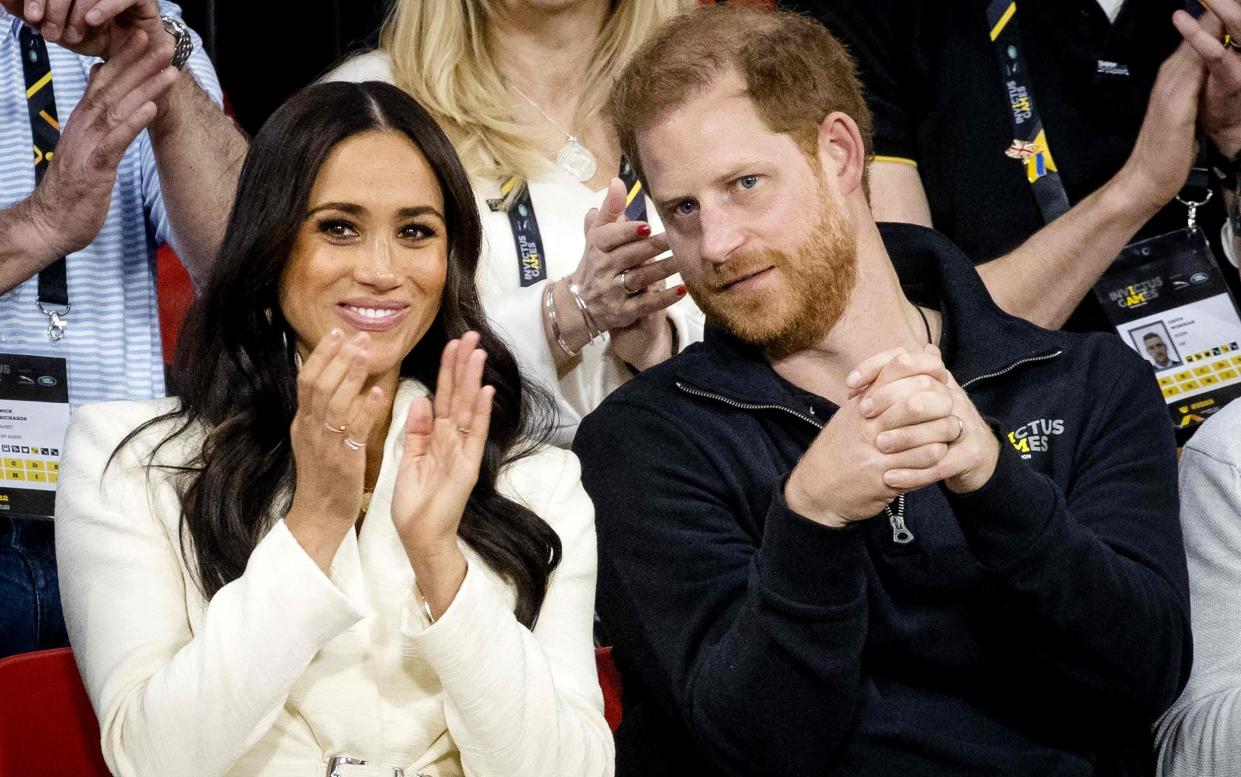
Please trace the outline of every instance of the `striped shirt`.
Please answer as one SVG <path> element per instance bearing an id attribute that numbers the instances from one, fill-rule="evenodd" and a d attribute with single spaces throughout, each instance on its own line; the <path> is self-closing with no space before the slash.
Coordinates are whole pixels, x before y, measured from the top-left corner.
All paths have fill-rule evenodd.
<path id="1" fill-rule="evenodd" d="M 92 401 L 148 398 L 166 393 L 154 273 L 157 246 L 168 241 L 170 228 L 162 202 L 154 154 L 148 134 L 144 131 L 126 152 L 120 164 L 105 224 L 91 245 L 67 257 L 67 281 L 71 306 L 64 338 L 55 344 L 47 338 L 48 318 L 37 308 L 37 276 L 0 297 L 0 351 L 67 358 L 70 404 L 74 407 Z M 18 37 L 21 22 L 0 7 L 0 209 L 8 207 L 28 197 L 34 187 L 33 150 Z M 57 112 L 63 124 L 84 94 L 89 70 L 98 59 L 81 56 L 48 42 Z M 196 78 L 218 104 L 222 98 L 215 72 L 195 35 L 195 50 L 188 64 Z M 179 17 L 181 12 L 174 3 L 160 1 L 161 12 Z"/>

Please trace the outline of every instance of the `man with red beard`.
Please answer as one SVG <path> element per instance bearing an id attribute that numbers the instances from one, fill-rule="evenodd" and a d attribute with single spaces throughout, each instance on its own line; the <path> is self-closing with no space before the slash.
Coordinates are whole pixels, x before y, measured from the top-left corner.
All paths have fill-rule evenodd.
<path id="1" fill-rule="evenodd" d="M 670 24 L 637 54 L 613 89 L 610 106 L 625 153 L 638 167 L 662 218 L 683 279 L 710 322 L 705 342 L 636 377 L 583 422 L 575 444 L 595 504 L 600 545 L 599 607 L 625 681 L 624 717 L 617 734 L 619 775 L 1139 775 L 1150 765 L 1150 726 L 1184 686 L 1191 657 L 1185 562 L 1178 520 L 1174 442 L 1163 403 L 1145 362 L 1112 335 L 1049 332 L 1005 314 L 993 304 L 968 259 L 944 238 L 919 226 L 874 224 L 865 197 L 870 121 L 848 54 L 819 24 L 788 13 L 731 6 L 705 8 Z"/>

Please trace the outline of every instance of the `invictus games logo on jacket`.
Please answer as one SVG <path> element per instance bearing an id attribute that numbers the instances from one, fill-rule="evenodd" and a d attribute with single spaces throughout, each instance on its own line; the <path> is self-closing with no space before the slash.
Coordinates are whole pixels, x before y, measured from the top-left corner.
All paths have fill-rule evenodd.
<path id="1" fill-rule="evenodd" d="M 1050 439 L 1064 433 L 1064 423 L 1062 419 L 1039 419 L 1030 422 L 1008 433 L 1009 442 L 1024 459 L 1032 459 L 1032 454 L 1050 451 Z"/>

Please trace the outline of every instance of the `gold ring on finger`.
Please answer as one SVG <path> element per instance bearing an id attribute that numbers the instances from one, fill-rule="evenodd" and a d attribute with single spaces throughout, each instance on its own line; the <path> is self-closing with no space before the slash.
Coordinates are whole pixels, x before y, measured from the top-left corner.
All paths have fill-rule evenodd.
<path id="1" fill-rule="evenodd" d="M 471 435 L 471 429 L 467 428 L 459 427 L 458 426 L 457 431 L 467 436 Z"/>
<path id="2" fill-rule="evenodd" d="M 326 430 L 334 434 L 345 434 L 348 430 L 348 425 L 333 425 L 325 421 L 323 424 Z"/>
<path id="3" fill-rule="evenodd" d="M 626 269 L 619 274 L 616 278 L 618 284 L 630 297 L 639 294 L 642 290 L 640 289 L 636 290 L 630 289 L 627 285 L 627 275 L 630 270 Z"/>
<path id="4" fill-rule="evenodd" d="M 349 437 L 345 437 L 343 442 L 348 449 L 355 452 L 363 449 L 366 447 L 366 443 L 356 441 Z"/>

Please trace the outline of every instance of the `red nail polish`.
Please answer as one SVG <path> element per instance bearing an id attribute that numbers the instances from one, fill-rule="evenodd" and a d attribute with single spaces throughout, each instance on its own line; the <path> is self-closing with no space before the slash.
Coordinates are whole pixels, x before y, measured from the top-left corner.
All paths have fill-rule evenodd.
<path id="1" fill-rule="evenodd" d="M 637 235 L 644 238 L 650 236 L 651 232 L 651 229 L 649 225 L 644 223 L 637 226 L 636 231 Z"/>
<path id="2" fill-rule="evenodd" d="M 682 297 L 686 294 L 687 288 L 683 285 L 681 285 L 676 288 L 675 292 L 678 297 Z"/>

